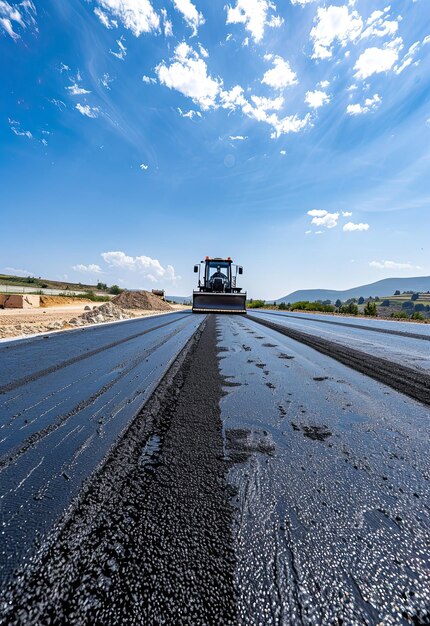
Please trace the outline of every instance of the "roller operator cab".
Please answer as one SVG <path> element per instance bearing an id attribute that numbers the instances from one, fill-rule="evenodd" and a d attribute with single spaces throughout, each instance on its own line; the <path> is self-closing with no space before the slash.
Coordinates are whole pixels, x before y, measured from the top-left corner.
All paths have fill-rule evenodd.
<path id="1" fill-rule="evenodd" d="M 219 258 L 207 258 L 194 266 L 194 272 L 198 274 L 198 289 L 193 292 L 193 312 L 202 313 L 246 313 L 246 292 L 241 293 L 241 288 L 237 286 L 237 275 L 243 275 L 243 267 L 234 264 L 229 256 L 227 259 Z"/>

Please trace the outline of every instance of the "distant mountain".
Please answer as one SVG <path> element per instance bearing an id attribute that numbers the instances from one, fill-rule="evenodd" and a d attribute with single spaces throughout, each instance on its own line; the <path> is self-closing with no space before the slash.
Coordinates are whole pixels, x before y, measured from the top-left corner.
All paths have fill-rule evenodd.
<path id="1" fill-rule="evenodd" d="M 185 296 L 172 296 L 166 295 L 165 298 L 167 300 L 174 303 L 181 304 L 188 303 L 192 301 L 192 295 L 184 297 Z"/>
<path id="2" fill-rule="evenodd" d="M 430 276 L 425 277 L 393 278 L 383 279 L 373 283 L 344 290 L 316 289 L 298 290 L 276 300 L 277 303 L 283 302 L 290 303 L 301 301 L 330 300 L 334 302 L 338 299 L 344 301 L 350 298 L 368 297 L 372 296 L 387 297 L 394 294 L 396 290 L 404 291 L 425 292 L 430 291 Z"/>

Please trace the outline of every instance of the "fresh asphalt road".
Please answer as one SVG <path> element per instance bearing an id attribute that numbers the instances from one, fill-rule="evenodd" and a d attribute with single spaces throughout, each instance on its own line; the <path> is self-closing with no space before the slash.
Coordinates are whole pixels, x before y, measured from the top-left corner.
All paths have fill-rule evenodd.
<path id="1" fill-rule="evenodd" d="M 100 542 L 99 532 L 107 532 L 106 560 L 112 559 L 110 542 L 120 542 L 136 572 L 147 571 L 152 595 L 174 612 L 175 598 L 163 583 L 175 577 L 163 563 L 163 549 L 170 564 L 170 549 L 180 556 L 178 588 L 192 607 L 205 606 L 205 619 L 177 619 L 177 624 L 223 623 L 203 598 L 219 596 L 202 592 L 203 579 L 212 566 L 199 558 L 214 552 L 193 543 L 193 538 L 210 539 L 214 523 L 197 528 L 193 508 L 213 514 L 215 504 L 196 492 L 187 497 L 178 486 L 208 485 L 204 472 L 218 477 L 233 505 L 231 529 L 232 552 L 235 556 L 234 579 L 235 619 L 231 623 L 245 625 L 330 624 L 427 624 L 430 619 L 429 568 L 430 510 L 429 407 L 245 316 L 215 316 L 219 367 L 225 394 L 219 399 L 227 465 L 226 477 L 217 463 L 222 456 L 214 449 L 213 467 L 202 464 L 208 430 L 198 411 L 213 419 L 208 407 L 215 397 L 211 384 L 218 374 L 213 366 L 215 334 L 203 334 L 199 351 L 183 374 L 187 392 L 180 403 L 182 423 L 165 411 L 162 430 L 153 432 L 150 441 L 156 441 L 159 460 L 146 473 L 138 494 L 147 518 L 158 518 L 152 534 L 135 532 L 133 541 L 142 551 L 130 550 L 121 525 L 117 531 L 108 505 L 84 552 L 89 560 Z M 5 580 L 28 557 L 35 542 L 43 537 L 143 404 L 168 367 L 204 318 L 184 313 L 56 334 L 1 346 L 0 387 L 0 479 L 2 483 L 2 575 Z M 320 322 L 278 315 L 276 323 L 301 324 L 300 331 L 327 337 L 372 355 L 372 344 L 379 355 L 425 371 L 430 343 L 424 339 Z M 147 609 L 146 599 L 122 601 L 110 586 L 105 597 L 100 599 L 102 614 L 118 617 L 117 623 L 160 623 L 152 613 L 138 620 Z M 82 608 L 94 601 L 80 578 L 71 584 L 74 607 L 81 601 L 72 590 L 80 588 Z M 130 518 L 131 503 L 126 497 L 115 505 L 118 519 Z M 218 563 L 219 587 L 227 596 L 230 583 Z M 399 325 L 399 330 L 423 333 L 427 327 Z M 155 559 L 155 571 L 141 562 L 146 554 Z M 60 541 L 59 581 L 64 570 L 63 545 Z M 116 503 L 123 490 L 119 482 L 112 493 Z M 163 513 L 163 490 L 171 505 Z M 147 458 L 146 443 L 142 441 L 143 454 L 135 458 Z M 174 452 L 181 457 L 174 474 Z M 194 483 L 194 464 L 202 482 Z M 128 601 L 135 613 L 123 614 Z M 59 598 L 58 605 L 64 610 L 68 603 Z M 171 470 L 178 480 L 165 479 Z M 74 564 L 85 563 L 77 553 Z M 41 615 L 47 614 L 39 598 Z M 143 475 L 138 463 L 135 476 Z"/>
<path id="2" fill-rule="evenodd" d="M 0 578 L 4 581 L 15 567 L 22 562 L 33 543 L 41 538 L 78 492 L 84 479 L 95 469 L 119 435 L 138 412 L 174 359 L 193 334 L 204 317 L 174 312 L 166 315 L 52 334 L 0 344 L 0 423 L 1 539 Z"/>
<path id="3" fill-rule="evenodd" d="M 427 623 L 430 618 L 429 555 L 430 526 L 429 521 L 429 408 L 321 354 L 313 349 L 249 319 L 219 316 L 218 323 L 221 370 L 227 381 L 226 394 L 221 403 L 227 448 L 235 462 L 228 477 L 236 492 L 237 517 L 234 532 L 237 561 L 236 586 L 239 592 L 238 611 L 240 624 L 394 624 Z M 303 331 L 312 332 L 317 322 L 302 321 Z M 369 340 L 385 341 L 388 335 L 369 334 Z M 322 323 L 315 332 L 325 332 Z"/>
<path id="4" fill-rule="evenodd" d="M 287 313 L 275 311 L 261 311 L 252 309 L 252 315 L 263 319 L 269 319 L 277 323 L 351 347 L 376 356 L 414 368 L 425 370 L 430 370 L 430 325 L 386 321 L 382 320 L 359 318 L 299 313 Z"/>

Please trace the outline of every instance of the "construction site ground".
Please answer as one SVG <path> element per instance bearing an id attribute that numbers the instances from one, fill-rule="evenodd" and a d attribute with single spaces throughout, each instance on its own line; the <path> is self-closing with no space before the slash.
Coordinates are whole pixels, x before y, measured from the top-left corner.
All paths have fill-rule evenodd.
<path id="1" fill-rule="evenodd" d="M 64 298 L 53 296 L 44 296 L 40 308 L 28 309 L 0 309 L 0 339 L 5 339 L 63 329 L 62 324 L 86 312 L 88 308 L 99 307 L 106 303 L 97 303 L 79 298 Z M 141 317 L 164 314 L 170 311 L 139 309 L 134 309 L 121 308 L 128 318 Z M 170 310 L 180 310 L 190 308 L 179 304 L 172 304 Z M 70 301 L 70 304 L 60 304 L 65 301 Z"/>

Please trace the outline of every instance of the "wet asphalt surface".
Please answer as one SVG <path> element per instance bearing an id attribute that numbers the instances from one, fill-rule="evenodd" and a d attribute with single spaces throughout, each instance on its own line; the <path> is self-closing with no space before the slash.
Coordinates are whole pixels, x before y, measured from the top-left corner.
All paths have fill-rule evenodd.
<path id="1" fill-rule="evenodd" d="M 230 471 L 229 482 L 237 491 L 234 535 L 237 561 L 236 578 L 239 624 L 395 624 L 430 623 L 429 552 L 430 527 L 429 518 L 429 407 L 418 403 L 293 340 L 248 319 L 219 317 L 218 324 L 222 351 L 221 371 L 229 383 L 228 393 L 221 403 L 228 452 L 236 462 Z"/>
<path id="2" fill-rule="evenodd" d="M 263 319 L 269 319 L 279 324 L 305 332 L 310 333 L 337 343 L 354 348 L 372 355 L 388 359 L 392 362 L 428 372 L 430 368 L 430 325 L 386 321 L 382 320 L 335 316 L 300 313 L 287 313 L 279 311 L 265 311 L 253 310 L 252 315 Z"/>
<path id="3" fill-rule="evenodd" d="M 27 557 L 78 492 L 83 482 L 99 464 L 117 438 L 147 399 L 174 359 L 195 331 L 203 317 L 180 314 L 172 314 L 99 327 L 53 334 L 0 345 L 0 481 L 1 485 L 0 516 L 1 529 L 0 578 L 5 582 L 17 566 Z"/>
<path id="4" fill-rule="evenodd" d="M 11 369 L 9 375 L 0 374 L 0 444 L 4 446 L 0 461 L 2 544 L 3 624 L 394 624 L 426 624 L 430 622 L 429 517 L 429 406 L 420 403 L 292 339 L 243 316 L 209 316 L 203 329 L 204 316 L 174 315 L 142 321 L 95 329 L 85 337 L 77 331 L 51 336 L 57 343 L 44 350 L 43 339 L 27 340 L 0 352 Z M 364 339 L 391 346 L 385 333 Z M 367 331 L 344 328 L 341 333 Z M 24 359 L 32 349 L 37 358 Z M 420 341 L 397 336 L 396 341 Z"/>

